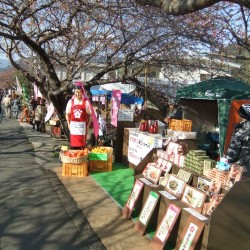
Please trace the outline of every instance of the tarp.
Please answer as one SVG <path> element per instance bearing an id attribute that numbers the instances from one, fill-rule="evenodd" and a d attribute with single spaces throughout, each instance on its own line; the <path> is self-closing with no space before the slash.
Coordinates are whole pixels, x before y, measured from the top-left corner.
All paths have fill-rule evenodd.
<path id="1" fill-rule="evenodd" d="M 124 104 L 128 105 L 135 104 L 142 104 L 142 106 L 144 101 L 143 99 L 129 94 L 123 93 L 122 92 L 121 103 Z M 111 99 L 112 91 L 104 90 L 99 90 L 93 89 L 95 90 L 90 89 L 92 95 L 95 96 L 102 95 L 106 95 L 109 101 Z"/>
<path id="2" fill-rule="evenodd" d="M 189 99 L 196 100 L 194 99 L 208 100 L 212 100 L 217 102 L 218 112 L 218 120 L 219 132 L 220 136 L 219 138 L 220 148 L 220 152 L 221 156 L 223 155 L 225 143 L 225 139 L 227 134 L 227 129 L 229 122 L 229 117 L 231 105 L 233 100 L 247 100 L 243 102 L 243 103 L 250 99 L 250 85 L 235 78 L 223 77 L 216 78 L 204 81 L 194 84 L 178 89 L 176 97 L 177 100 L 185 99 Z M 211 111 L 209 105 L 202 111 Z"/>

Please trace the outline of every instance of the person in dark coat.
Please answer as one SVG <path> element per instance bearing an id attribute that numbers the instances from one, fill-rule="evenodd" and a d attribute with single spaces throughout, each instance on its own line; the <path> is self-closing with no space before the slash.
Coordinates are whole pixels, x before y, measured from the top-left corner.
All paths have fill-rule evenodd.
<path id="1" fill-rule="evenodd" d="M 169 106 L 167 115 L 165 119 L 164 120 L 167 125 L 170 121 L 170 119 L 176 119 L 181 120 L 183 117 L 183 113 L 181 109 L 175 101 L 176 100 L 170 100 L 168 104 Z"/>
<path id="2" fill-rule="evenodd" d="M 235 124 L 234 131 L 231 138 L 229 146 L 227 151 L 226 156 L 228 163 L 233 163 L 244 167 L 244 171 L 250 173 L 250 104 L 244 104 L 239 107 L 238 113 L 241 119 L 240 123 Z"/>

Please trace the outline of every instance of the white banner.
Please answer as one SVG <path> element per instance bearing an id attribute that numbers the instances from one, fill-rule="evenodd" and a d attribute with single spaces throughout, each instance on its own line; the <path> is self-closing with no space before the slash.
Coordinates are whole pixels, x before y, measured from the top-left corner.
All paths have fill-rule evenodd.
<path id="1" fill-rule="evenodd" d="M 34 98 L 36 99 L 38 97 L 42 97 L 42 94 L 41 93 L 35 84 L 34 85 Z"/>
<path id="2" fill-rule="evenodd" d="M 154 137 L 149 134 L 145 134 L 138 132 L 129 130 L 129 136 L 128 155 L 128 161 L 134 165 L 138 165 L 145 156 L 154 148 L 162 148 L 163 141 L 160 139 Z"/>
<path id="3" fill-rule="evenodd" d="M 54 111 L 54 107 L 52 103 L 50 103 L 50 104 L 47 108 L 47 112 L 45 118 L 45 123 L 50 119 Z"/>

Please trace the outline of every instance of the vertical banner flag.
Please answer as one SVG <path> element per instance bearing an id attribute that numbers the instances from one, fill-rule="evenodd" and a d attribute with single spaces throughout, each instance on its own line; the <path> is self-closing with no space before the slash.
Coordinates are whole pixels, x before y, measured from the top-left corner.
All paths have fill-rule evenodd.
<path id="1" fill-rule="evenodd" d="M 54 111 L 54 107 L 52 103 L 51 102 L 47 108 L 47 112 L 45 118 L 45 122 L 46 124 L 47 120 L 48 122 L 51 117 Z"/>
<path id="2" fill-rule="evenodd" d="M 16 77 L 16 89 L 18 94 L 21 95 L 22 91 L 22 87 L 19 80 L 17 76 Z"/>
<path id="3" fill-rule="evenodd" d="M 36 84 L 32 84 L 34 85 L 34 98 L 36 99 L 38 97 L 42 97 L 42 95 L 38 88 L 37 88 Z"/>
<path id="4" fill-rule="evenodd" d="M 111 104 L 111 123 L 113 126 L 117 127 L 118 114 L 119 106 L 120 108 L 121 98 L 121 94 L 122 94 L 121 90 L 114 90 L 112 91 Z"/>

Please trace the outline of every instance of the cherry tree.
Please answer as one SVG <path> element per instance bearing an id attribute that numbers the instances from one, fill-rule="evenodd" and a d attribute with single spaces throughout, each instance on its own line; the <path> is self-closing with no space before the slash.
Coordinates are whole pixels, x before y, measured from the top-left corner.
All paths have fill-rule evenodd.
<path id="1" fill-rule="evenodd" d="M 227 5 L 228 2 L 237 4 L 243 7 L 250 8 L 250 2 L 247 0 L 135 0 L 137 3 L 148 6 L 152 6 L 160 8 L 168 14 L 173 15 L 182 15 L 198 11 L 199 10 L 207 8 L 212 6 L 220 2 L 222 2 L 223 5 Z"/>
<path id="2" fill-rule="evenodd" d="M 225 16 L 221 14 L 219 21 L 213 20 L 213 16 L 206 21 L 206 11 L 191 14 L 187 16 L 171 16 L 157 9 L 144 7 L 136 4 L 130 0 L 123 1 L 115 0 L 77 1 L 70 0 L 6 0 L 0 2 L 0 51 L 6 54 L 14 68 L 23 74 L 31 83 L 35 83 L 44 97 L 53 104 L 66 133 L 68 132 L 65 120 L 65 96 L 67 91 L 72 88 L 72 83 L 79 78 L 82 71 L 97 65 L 101 65 L 90 80 L 85 83 L 88 90 L 92 85 L 114 82 L 132 83 L 144 89 L 155 104 L 161 109 L 162 105 L 158 101 L 157 91 L 149 87 L 145 87 L 143 82 L 137 77 L 140 73 L 153 66 L 172 65 L 187 65 L 187 58 L 195 54 L 196 65 L 200 65 L 197 55 L 210 51 L 214 48 L 222 47 L 222 33 L 226 33 L 222 28 Z M 66 72 L 63 79 L 59 78 L 56 71 L 61 68 Z M 171 71 L 167 75 L 171 80 Z M 118 76 L 112 72 L 119 71 Z"/>

